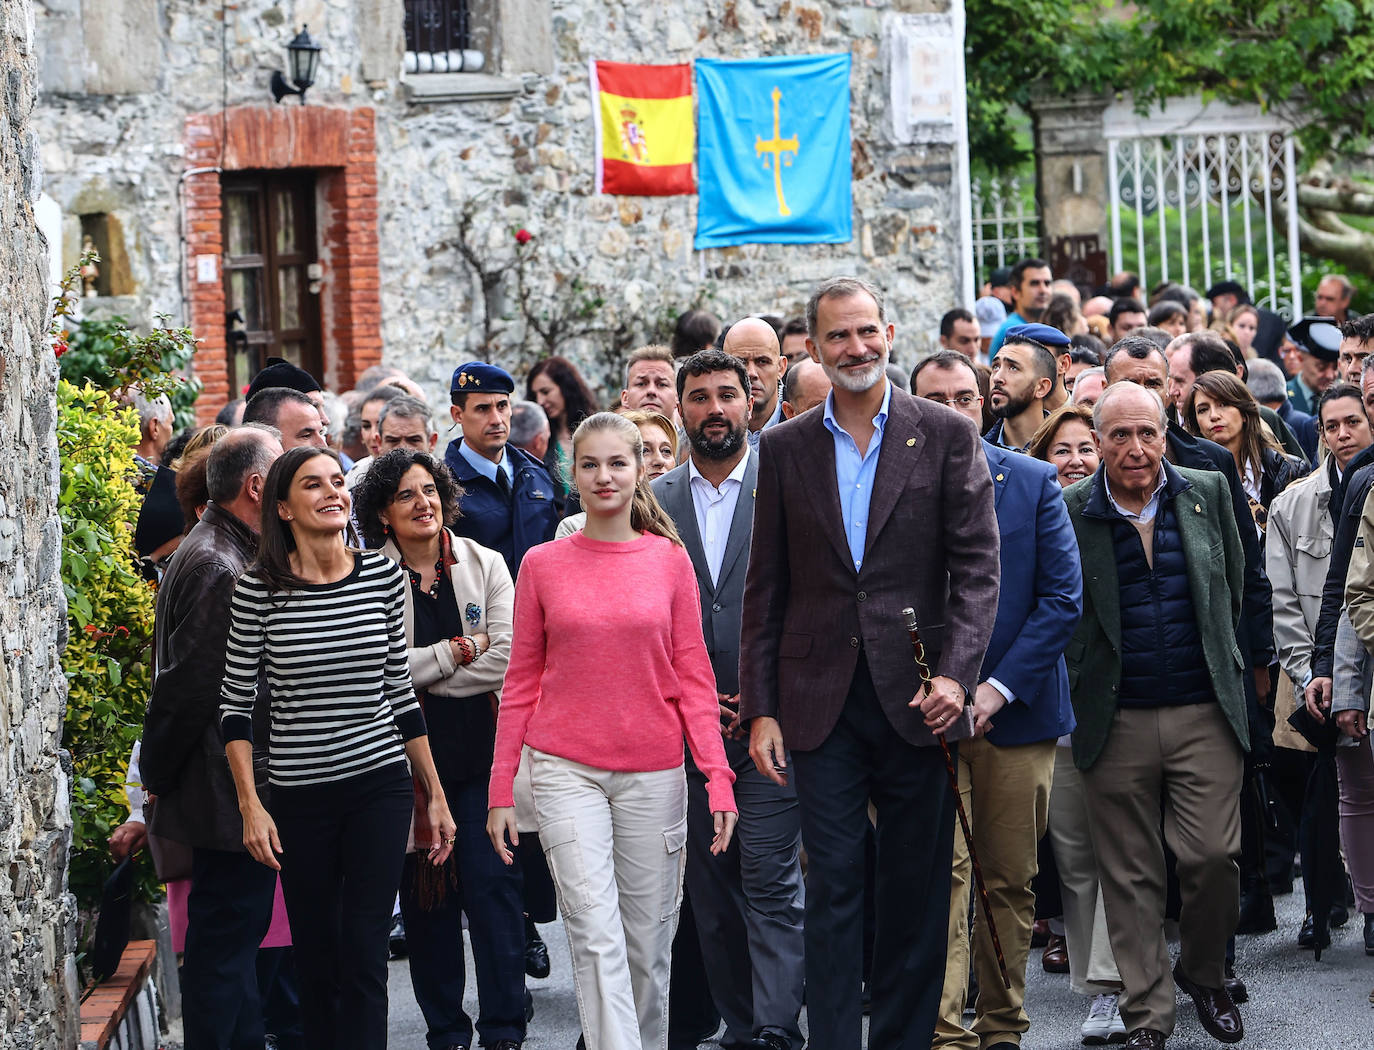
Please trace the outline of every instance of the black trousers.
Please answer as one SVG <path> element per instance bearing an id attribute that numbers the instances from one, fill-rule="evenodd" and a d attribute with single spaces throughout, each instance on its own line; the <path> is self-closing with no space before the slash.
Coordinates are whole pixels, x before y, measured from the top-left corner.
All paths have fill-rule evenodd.
<path id="1" fill-rule="evenodd" d="M 306 787 L 273 787 L 271 807 L 282 844 L 282 879 L 300 985 L 301 1012 L 307 1050 L 377 1050 L 387 1045 L 388 936 L 394 900 L 399 886 L 414 799 L 412 781 L 404 765 L 398 764 L 340 781 Z"/>
<path id="2" fill-rule="evenodd" d="M 427 1044 L 433 1050 L 472 1043 L 473 1022 L 463 1009 L 466 975 L 462 915 L 466 911 L 481 1010 L 475 1026 L 483 1046 L 503 1040 L 523 1042 L 525 1035 L 525 1000 L 523 890 L 519 867 L 502 864 L 486 833 L 487 779 L 444 781 L 445 793 L 457 826 L 455 850 L 442 872 L 446 883 L 438 901 L 426 901 L 417 872 L 430 865 L 424 853 L 407 854 L 400 894 L 413 992 L 427 1024 Z"/>
<path id="3" fill-rule="evenodd" d="M 859 1050 L 861 1043 L 861 1000 L 865 842 L 869 799 L 876 808 L 875 934 L 872 961 L 869 1045 L 872 1050 L 929 1050 L 936 1024 L 944 978 L 954 824 L 954 802 L 940 748 L 911 746 L 896 734 L 881 707 L 862 655 L 843 712 L 828 738 L 816 750 L 792 752 L 792 769 L 800 802 L 802 835 L 809 857 L 805 909 L 806 987 L 810 1045 L 828 1050 Z"/>
<path id="4" fill-rule="evenodd" d="M 184 1035 L 186 1050 L 261 1050 L 266 1038 L 256 970 L 257 950 L 270 925 L 277 874 L 247 853 L 195 848 L 193 852 L 191 890 L 188 898 L 186 942 L 180 976 L 183 999 Z"/>
<path id="5" fill-rule="evenodd" d="M 260 948 L 257 957 L 257 974 L 264 1024 L 267 1034 L 276 1041 L 277 1050 L 302 1050 L 304 1036 L 300 1015 L 299 986 L 293 950 L 290 946 L 272 948 Z"/>

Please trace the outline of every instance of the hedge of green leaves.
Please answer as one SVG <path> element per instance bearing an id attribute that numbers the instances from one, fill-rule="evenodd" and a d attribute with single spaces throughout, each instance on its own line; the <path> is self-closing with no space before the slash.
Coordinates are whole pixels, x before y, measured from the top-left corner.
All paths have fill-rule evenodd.
<path id="1" fill-rule="evenodd" d="M 61 660 L 68 687 L 63 743 L 72 755 L 74 774 L 72 789 L 73 838 L 68 883 L 85 913 L 98 907 L 104 881 L 113 866 L 108 849 L 108 835 L 130 815 L 125 788 L 129 758 L 141 731 L 152 679 L 155 591 L 138 573 L 133 538 L 142 499 L 135 487 L 134 449 L 140 437 L 139 416 L 118 404 L 122 395 L 136 383 L 150 399 L 167 394 L 182 426 L 193 421 L 192 406 L 201 386 L 178 372 L 190 362 L 196 345 L 190 330 L 167 327 L 165 317 L 145 335 L 130 330 L 122 319 L 95 321 L 75 318 L 80 267 L 99 260 L 92 252 L 69 271 L 55 300 L 49 333 L 59 365 L 57 432 L 61 480 L 58 509 L 63 536 L 61 577 L 68 605 L 69 638 Z M 145 851 L 139 855 L 138 896 L 153 900 L 161 891 Z"/>
<path id="2" fill-rule="evenodd" d="M 119 407 L 113 395 L 88 383 L 78 386 L 62 379 L 58 388 L 57 436 L 61 463 L 59 514 L 63 532 L 62 578 L 68 604 L 70 636 L 62 660 L 69 689 L 63 739 L 73 758 L 72 814 L 74 823 L 69 883 L 83 909 L 95 906 L 112 865 L 106 845 L 110 832 L 129 816 L 124 787 L 128 758 L 140 734 L 151 682 L 154 590 L 137 572 L 132 538 L 141 500 L 133 485 L 132 449 L 140 433 L 136 412 Z M 143 861 L 140 882 L 145 898 L 157 892 L 147 861 Z"/>

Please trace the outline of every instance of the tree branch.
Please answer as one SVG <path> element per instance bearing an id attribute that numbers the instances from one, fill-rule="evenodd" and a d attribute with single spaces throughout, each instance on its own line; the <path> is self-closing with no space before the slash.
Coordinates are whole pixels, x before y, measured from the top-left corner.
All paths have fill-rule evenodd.
<path id="1" fill-rule="evenodd" d="M 1374 216 L 1374 188 L 1356 185 L 1347 181 L 1336 182 L 1332 181 L 1321 184 L 1302 183 L 1297 186 L 1297 197 L 1300 207 L 1310 209 L 1368 216 Z"/>
<path id="2" fill-rule="evenodd" d="M 1316 227 L 1328 233 L 1349 239 L 1367 236 L 1364 232 L 1346 222 L 1338 215 L 1332 212 L 1316 209 L 1301 212 Z"/>
<path id="3" fill-rule="evenodd" d="M 1366 234 L 1352 229 L 1351 234 L 1334 233 L 1321 228 L 1304 216 L 1299 216 L 1300 246 L 1312 255 L 1343 264 L 1348 268 L 1368 276 L 1374 276 L 1374 235 Z"/>

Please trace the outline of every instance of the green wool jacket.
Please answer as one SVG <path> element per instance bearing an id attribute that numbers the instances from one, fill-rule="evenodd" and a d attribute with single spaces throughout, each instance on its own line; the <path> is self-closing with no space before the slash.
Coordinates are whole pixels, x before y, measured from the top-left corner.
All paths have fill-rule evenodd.
<path id="1" fill-rule="evenodd" d="M 1235 634 L 1241 611 L 1244 558 L 1226 479 L 1218 472 L 1175 467 L 1165 462 L 1166 486 L 1161 499 L 1172 498 L 1188 568 L 1189 585 L 1206 660 L 1217 700 L 1244 750 L 1249 750 L 1248 722 L 1242 680 L 1243 662 Z M 1066 651 L 1069 686 L 1077 723 L 1073 738 L 1074 760 L 1079 769 L 1089 769 L 1102 752 L 1113 724 L 1122 669 L 1120 596 L 1104 470 L 1098 472 L 1065 490 L 1065 500 L 1081 552 L 1084 588 L 1083 615 Z M 1246 520 L 1240 527 L 1254 527 Z"/>

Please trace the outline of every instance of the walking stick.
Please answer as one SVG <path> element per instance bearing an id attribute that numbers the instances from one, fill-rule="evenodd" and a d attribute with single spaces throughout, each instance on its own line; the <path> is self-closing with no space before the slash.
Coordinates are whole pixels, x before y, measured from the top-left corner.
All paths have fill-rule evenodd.
<path id="1" fill-rule="evenodd" d="M 979 898 L 995 953 L 1001 977 L 1007 990 L 1012 989 L 1004 955 L 993 916 L 983 874 L 974 843 L 968 818 L 962 801 L 957 774 L 949 745 L 943 734 L 936 733 L 941 748 L 962 831 L 966 842 Z M 917 620 L 914 609 L 905 607 L 902 611 L 913 648 L 915 661 L 923 684 L 929 686 L 932 677 L 925 658 L 924 648 L 919 636 Z"/>

